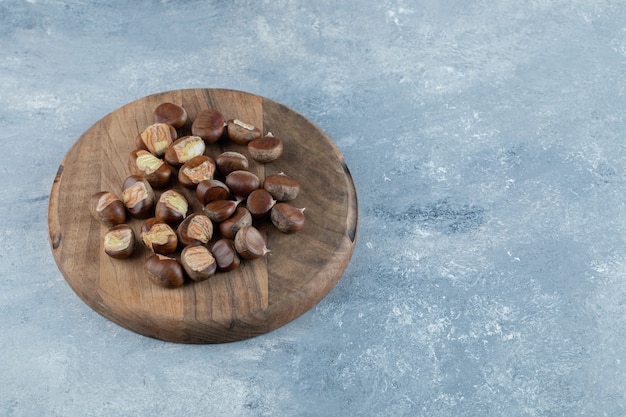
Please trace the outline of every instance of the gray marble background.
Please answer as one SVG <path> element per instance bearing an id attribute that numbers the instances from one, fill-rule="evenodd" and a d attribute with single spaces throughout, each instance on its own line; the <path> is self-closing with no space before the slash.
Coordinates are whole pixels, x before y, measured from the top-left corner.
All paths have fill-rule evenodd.
<path id="1" fill-rule="evenodd" d="M 624 104 L 626 89 L 626 2 L 609 0 L 227 1 L 124 1 L 0 0 L 0 207 L 0 416 L 45 416 L 622 416 L 626 414 L 626 161 Z M 188 346 L 154 340 L 126 331 L 93 312 L 70 290 L 53 261 L 47 235 L 47 199 L 57 167 L 70 146 L 88 127 L 123 104 L 162 90 L 215 86 L 243 90 L 282 102 L 317 123 L 340 147 L 354 176 L 359 198 L 359 236 L 351 264 L 334 290 L 311 311 L 284 327 L 252 340 L 222 345 Z"/>

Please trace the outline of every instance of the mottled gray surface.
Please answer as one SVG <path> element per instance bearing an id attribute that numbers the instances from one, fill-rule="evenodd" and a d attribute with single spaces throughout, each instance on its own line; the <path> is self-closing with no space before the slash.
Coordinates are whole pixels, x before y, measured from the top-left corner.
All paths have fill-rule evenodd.
<path id="1" fill-rule="evenodd" d="M 626 2 L 610 0 L 408 1 L 120 1 L 0 0 L 0 174 L 4 184 L 0 189 L 0 416 L 183 416 L 621 416 L 626 414 L 626 120 L 624 116 L 626 81 Z M 312 310 L 283 328 L 251 340 L 225 345 L 190 346 L 167 343 L 130 333 L 96 314 L 74 294 L 56 268 L 47 239 L 47 198 L 59 163 L 73 142 L 94 122 L 127 102 L 159 91 L 195 87 L 231 87 L 272 98 L 309 117 L 333 138 L 345 156 L 357 186 L 360 216 L 358 241 L 351 264 L 334 290 Z"/>

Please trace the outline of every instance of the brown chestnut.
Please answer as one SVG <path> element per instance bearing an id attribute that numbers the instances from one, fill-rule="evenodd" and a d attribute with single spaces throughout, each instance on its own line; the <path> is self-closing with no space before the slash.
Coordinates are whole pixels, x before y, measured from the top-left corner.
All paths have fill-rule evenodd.
<path id="1" fill-rule="evenodd" d="M 265 216 L 271 209 L 276 203 L 276 202 L 270 193 L 265 190 L 261 188 L 253 191 L 247 196 L 246 206 L 248 210 L 253 218 L 261 218 Z"/>
<path id="2" fill-rule="evenodd" d="M 246 123 L 238 119 L 234 119 L 227 122 L 226 130 L 228 136 L 231 141 L 240 145 L 247 145 L 251 141 L 258 138 L 262 135 L 261 131 L 256 127 L 252 125 Z"/>
<path id="3" fill-rule="evenodd" d="M 195 186 L 202 181 L 212 179 L 215 171 L 215 162 L 209 157 L 202 154 L 191 159 L 183 164 L 178 173 L 178 179 L 181 185 L 191 188 Z"/>
<path id="4" fill-rule="evenodd" d="M 160 196 L 156 204 L 155 211 L 155 217 L 162 222 L 172 225 L 176 225 L 182 221 L 187 215 L 189 209 L 189 205 L 185 197 L 176 190 L 171 189 L 163 192 Z"/>
<path id="5" fill-rule="evenodd" d="M 188 120 L 188 116 L 186 111 L 183 107 L 173 103 L 165 102 L 156 107 L 154 111 L 154 123 L 165 123 L 173 126 L 174 128 L 179 129 L 183 127 Z"/>
<path id="6" fill-rule="evenodd" d="M 126 222 L 126 209 L 122 200 L 113 193 L 106 191 L 102 191 L 92 195 L 89 202 L 89 209 L 94 218 L 108 226 L 112 226 Z"/>
<path id="7" fill-rule="evenodd" d="M 167 224 L 155 218 L 150 218 L 143 222 L 141 226 L 141 238 L 146 247 L 155 253 L 166 255 L 172 253 L 176 250 L 178 241 L 177 236 L 173 229 Z"/>
<path id="8" fill-rule="evenodd" d="M 237 201 L 229 200 L 216 200 L 210 202 L 204 206 L 203 210 L 206 215 L 215 223 L 219 223 L 229 218 L 235 211 L 239 203 Z"/>
<path id="9" fill-rule="evenodd" d="M 144 269 L 146 272 L 149 279 L 156 285 L 167 288 L 176 288 L 181 287 L 184 283 L 184 275 L 183 268 L 179 262 L 174 258 L 162 255 L 163 254 L 154 254 L 147 258 L 144 264 Z"/>
<path id="10" fill-rule="evenodd" d="M 294 178 L 281 172 L 282 173 L 267 176 L 263 183 L 263 188 L 267 191 L 278 201 L 289 201 L 295 199 L 298 195 L 300 191 L 300 183 Z"/>
<path id="11" fill-rule="evenodd" d="M 213 143 L 219 140 L 223 134 L 225 126 L 225 120 L 223 115 L 215 109 L 206 109 L 199 113 L 192 124 L 192 134 L 200 137 L 207 143 Z"/>
<path id="12" fill-rule="evenodd" d="M 253 226 L 245 226 L 238 231 L 235 237 L 234 242 L 235 248 L 237 252 L 242 258 L 250 260 L 260 258 L 269 252 L 266 246 L 265 240 L 259 231 Z"/>
<path id="13" fill-rule="evenodd" d="M 283 152 L 283 144 L 281 140 L 270 133 L 266 136 L 253 140 L 248 143 L 248 150 L 252 158 L 257 162 L 266 163 L 272 162 L 280 158 Z"/>
<path id="14" fill-rule="evenodd" d="M 197 246 L 190 246 L 186 247 L 182 250 L 180 258 L 182 266 L 189 277 L 193 280 L 198 282 L 206 280 L 216 273 L 217 264 L 215 259 L 209 250 L 204 246 Z"/>
<path id="15" fill-rule="evenodd" d="M 238 152 L 231 151 L 227 151 L 219 155 L 216 159 L 216 163 L 217 167 L 222 175 L 226 176 L 232 172 L 238 170 L 242 170 L 247 171 L 249 168 L 249 162 L 246 156 Z"/>
<path id="16" fill-rule="evenodd" d="M 276 203 L 270 213 L 271 220 L 278 230 L 285 233 L 294 233 L 300 231 L 304 226 L 305 219 L 304 216 L 304 209 L 297 208 L 287 203 Z"/>
<path id="17" fill-rule="evenodd" d="M 260 188 L 261 183 L 259 177 L 249 171 L 239 170 L 231 172 L 226 178 L 225 182 L 233 196 L 238 199 L 244 199 L 254 190 Z"/>
<path id="18" fill-rule="evenodd" d="M 136 138 L 135 144 L 137 148 L 146 150 L 157 156 L 162 156 L 170 145 L 177 139 L 177 133 L 174 127 L 165 123 L 155 123 L 144 129 Z"/>
<path id="19" fill-rule="evenodd" d="M 160 188 L 164 187 L 169 183 L 172 173 L 172 169 L 161 159 L 146 150 L 138 149 L 131 152 L 128 159 L 128 166 L 131 174 L 141 176 L 147 179 L 153 188 Z"/>
<path id="20" fill-rule="evenodd" d="M 239 267 L 241 260 L 235 248 L 233 241 L 228 239 L 220 239 L 214 243 L 211 249 L 211 252 L 217 263 L 217 270 L 222 271 L 229 271 Z"/>
<path id="21" fill-rule="evenodd" d="M 177 229 L 178 240 L 181 245 L 186 246 L 202 245 L 208 243 L 212 237 L 213 233 L 213 222 L 205 215 L 197 213 L 192 213 L 181 222 Z"/>
<path id="22" fill-rule="evenodd" d="M 131 175 L 124 180 L 122 187 L 122 201 L 132 216 L 138 218 L 146 218 L 152 215 L 155 203 L 155 197 L 154 192 L 148 181 L 143 177 L 135 175 Z"/>
<path id="23" fill-rule="evenodd" d="M 221 235 L 225 238 L 233 239 L 240 228 L 252 225 L 253 220 L 251 215 L 249 211 L 244 207 L 239 206 L 235 211 L 232 216 L 225 220 L 219 224 L 219 228 Z"/>
<path id="24" fill-rule="evenodd" d="M 164 158 L 167 163 L 175 167 L 178 167 L 195 157 L 204 154 L 206 147 L 204 140 L 198 136 L 184 136 L 173 142 L 167 149 L 164 155 Z"/>
<path id="25" fill-rule="evenodd" d="M 105 253 L 113 258 L 120 259 L 128 258 L 133 253 L 135 246 L 135 235 L 133 230 L 128 224 L 118 224 L 109 229 L 105 234 L 103 244 Z"/>
<path id="26" fill-rule="evenodd" d="M 230 195 L 230 191 L 228 187 L 222 182 L 218 180 L 213 179 L 211 180 L 204 180 L 199 183 L 196 188 L 196 195 L 198 199 L 203 205 L 207 204 L 212 201 L 229 199 Z"/>

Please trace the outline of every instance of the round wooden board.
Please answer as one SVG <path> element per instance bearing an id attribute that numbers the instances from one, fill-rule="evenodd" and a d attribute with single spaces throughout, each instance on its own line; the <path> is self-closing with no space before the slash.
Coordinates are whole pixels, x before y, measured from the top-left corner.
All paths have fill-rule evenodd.
<path id="1" fill-rule="evenodd" d="M 64 157 L 52 186 L 48 212 L 50 243 L 55 260 L 65 279 L 80 298 L 99 314 L 126 328 L 146 336 L 179 343 L 218 343 L 247 339 L 273 330 L 293 320 L 314 306 L 333 288 L 347 267 L 354 248 L 357 228 L 357 196 L 348 168 L 338 148 L 324 132 L 300 114 L 270 99 L 239 91 L 220 89 L 187 89 L 155 94 L 130 103 L 104 117 L 82 135 Z M 222 112 L 227 120 L 236 118 L 259 127 L 263 133 L 271 132 L 284 141 L 284 154 L 279 160 L 268 164 L 251 163 L 251 168 L 261 179 L 270 174 L 284 172 L 298 179 L 302 191 L 292 205 L 305 208 L 306 222 L 303 230 L 295 234 L 282 234 L 268 220 L 255 223 L 266 237 L 270 253 L 261 259 L 246 261 L 236 270 L 217 274 L 205 282 L 187 282 L 179 289 L 165 289 L 150 283 L 143 270 L 143 264 L 149 253 L 141 244 L 131 258 L 123 260 L 112 259 L 103 253 L 102 238 L 107 228 L 92 218 L 88 208 L 88 199 L 96 192 L 106 190 L 121 195 L 121 184 L 129 174 L 126 158 L 135 147 L 135 136 L 153 121 L 153 110 L 164 101 L 179 104 L 187 110 L 190 120 L 179 132 L 179 137 L 190 132 L 191 122 L 202 109 L 214 108 Z M 207 147 L 206 154 L 214 158 L 223 151 L 234 150 L 249 156 L 247 149 L 223 138 Z M 187 196 L 194 211 L 201 212 L 201 207 L 192 190 L 173 185 Z M 141 220 L 132 219 L 128 221 L 138 235 Z"/>

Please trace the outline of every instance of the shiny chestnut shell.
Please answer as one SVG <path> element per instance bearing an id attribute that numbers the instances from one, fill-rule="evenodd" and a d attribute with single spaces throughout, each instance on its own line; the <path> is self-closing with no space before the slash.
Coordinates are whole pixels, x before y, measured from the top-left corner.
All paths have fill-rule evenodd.
<path id="1" fill-rule="evenodd" d="M 255 161 L 263 163 L 270 163 L 280 158 L 283 153 L 283 142 L 278 138 L 270 135 L 253 140 L 248 143 L 248 150 L 251 156 Z"/>
<path id="2" fill-rule="evenodd" d="M 230 195 L 230 191 L 227 185 L 222 182 L 218 180 L 213 179 L 211 180 L 206 180 L 202 181 L 197 185 L 196 190 L 196 196 L 200 202 L 204 205 L 212 201 L 229 199 Z"/>
<path id="3" fill-rule="evenodd" d="M 228 239 L 220 239 L 213 244 L 211 251 L 216 261 L 218 271 L 229 271 L 238 267 L 241 262 L 240 258 L 235 248 L 233 241 Z"/>
<path id="4" fill-rule="evenodd" d="M 238 170 L 242 170 L 247 171 L 249 168 L 249 162 L 246 156 L 238 152 L 228 151 L 224 152 L 217 157 L 215 161 L 218 169 L 223 176 L 226 176 L 232 172 Z"/>
<path id="5" fill-rule="evenodd" d="M 304 209 L 297 208 L 287 203 L 278 203 L 271 209 L 270 216 L 272 222 L 277 229 L 284 233 L 295 233 L 301 230 L 304 226 L 305 221 L 304 214 Z"/>
<path id="6" fill-rule="evenodd" d="M 238 230 L 245 226 L 249 226 L 252 225 L 253 221 L 252 217 L 249 211 L 244 207 L 239 206 L 235 211 L 232 216 L 227 219 L 223 221 L 219 224 L 219 230 L 221 234 L 224 238 L 234 239 L 235 236 Z"/>
<path id="7" fill-rule="evenodd" d="M 155 253 L 147 258 L 144 264 L 144 269 L 146 272 L 149 279 L 156 285 L 166 288 L 176 288 L 181 287 L 184 283 L 184 274 L 182 265 L 174 258 Z"/>
<path id="8" fill-rule="evenodd" d="M 254 174 L 248 171 L 238 170 L 230 173 L 225 179 L 225 183 L 229 188 L 231 193 L 235 198 L 244 199 L 254 190 L 260 188 L 261 183 L 259 178 Z"/>
<path id="9" fill-rule="evenodd" d="M 157 106 L 154 111 L 154 123 L 165 123 L 173 126 L 174 128 L 179 129 L 183 127 L 188 120 L 188 116 L 186 111 L 183 107 L 173 103 L 166 102 Z"/>
<path id="10" fill-rule="evenodd" d="M 222 136 L 224 132 L 225 120 L 223 115 L 217 109 L 205 109 L 197 115 L 192 124 L 192 135 L 199 136 L 207 143 L 213 143 L 219 140 Z"/>

